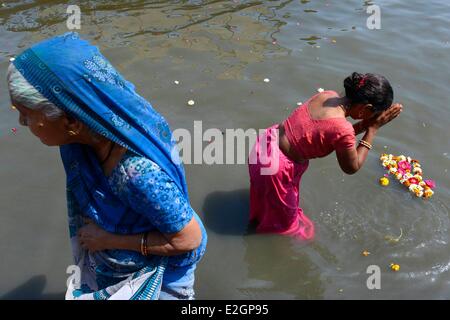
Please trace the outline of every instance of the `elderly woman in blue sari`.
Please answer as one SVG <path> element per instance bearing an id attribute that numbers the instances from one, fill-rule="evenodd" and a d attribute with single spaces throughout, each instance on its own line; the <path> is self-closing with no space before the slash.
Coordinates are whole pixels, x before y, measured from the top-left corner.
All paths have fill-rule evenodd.
<path id="1" fill-rule="evenodd" d="M 37 43 L 13 59 L 8 71 L 8 82 L 12 104 L 20 113 L 19 121 L 48 146 L 59 146 L 67 180 L 66 188 L 69 229 L 75 264 L 79 267 L 81 278 L 71 282 L 66 294 L 67 299 L 193 299 L 194 271 L 206 248 L 207 235 L 200 219 L 189 203 L 184 171 L 168 125 L 162 116 L 157 113 L 148 102 L 136 93 L 134 85 L 123 78 L 104 57 L 97 48 L 79 37 L 77 33 L 68 33 Z"/>

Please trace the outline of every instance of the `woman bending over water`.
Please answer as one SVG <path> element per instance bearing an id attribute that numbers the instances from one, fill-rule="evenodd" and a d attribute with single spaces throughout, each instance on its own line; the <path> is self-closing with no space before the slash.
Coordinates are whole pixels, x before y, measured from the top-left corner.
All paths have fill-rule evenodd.
<path id="1" fill-rule="evenodd" d="M 345 96 L 341 97 L 336 91 L 326 91 L 316 94 L 293 112 L 286 120 L 267 129 L 264 134 L 258 137 L 249 158 L 257 161 L 249 161 L 250 187 L 250 222 L 256 225 L 256 232 L 292 235 L 304 239 L 312 239 L 314 235 L 314 225 L 298 206 L 301 176 L 308 167 L 310 159 L 325 157 L 335 150 L 340 168 L 347 174 L 353 174 L 361 169 L 372 146 L 372 142 L 379 128 L 396 118 L 402 110 L 402 105 L 398 104 L 391 105 L 393 100 L 393 90 L 387 79 L 382 76 L 370 73 L 364 74 L 354 73 L 344 80 Z M 279 168 L 272 174 L 260 174 L 269 167 Z M 359 143 L 355 144 L 355 135 L 366 132 Z M 353 125 L 347 121 L 347 117 L 362 120 Z"/>

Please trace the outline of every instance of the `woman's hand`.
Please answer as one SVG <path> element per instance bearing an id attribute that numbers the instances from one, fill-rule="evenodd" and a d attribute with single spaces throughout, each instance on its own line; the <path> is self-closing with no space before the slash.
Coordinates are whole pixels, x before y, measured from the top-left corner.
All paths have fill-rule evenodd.
<path id="1" fill-rule="evenodd" d="M 202 236 L 200 228 L 194 216 L 189 223 L 180 231 L 174 234 L 163 234 L 158 231 L 152 231 L 147 233 L 148 253 L 151 254 L 167 256 L 179 255 L 196 249 L 201 244 Z M 143 234 L 120 235 L 108 232 L 102 229 L 89 219 L 84 219 L 86 225 L 82 227 L 78 230 L 78 234 L 81 247 L 92 252 L 115 249 L 118 250 L 132 250 L 137 252 L 141 252 L 141 241 Z"/>
<path id="2" fill-rule="evenodd" d="M 386 110 L 369 120 L 369 128 L 379 129 L 379 128 L 388 123 L 397 117 L 401 112 L 403 107 L 401 104 L 397 103 L 395 104 L 394 104 Z"/>
<path id="3" fill-rule="evenodd" d="M 86 225 L 80 228 L 78 232 L 79 239 L 81 247 L 92 252 L 100 251 L 110 249 L 112 249 L 109 244 L 113 234 L 110 233 L 102 229 L 91 220 L 89 219 L 85 219 Z"/>

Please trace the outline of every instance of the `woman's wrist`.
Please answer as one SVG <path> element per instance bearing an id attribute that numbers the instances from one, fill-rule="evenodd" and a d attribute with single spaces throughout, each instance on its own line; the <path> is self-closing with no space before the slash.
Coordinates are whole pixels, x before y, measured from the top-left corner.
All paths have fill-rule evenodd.
<path id="1" fill-rule="evenodd" d="M 378 129 L 378 127 L 374 125 L 372 125 L 367 128 L 367 132 L 368 132 L 374 135 L 377 133 Z"/>
<path id="2" fill-rule="evenodd" d="M 120 236 L 112 233 L 108 233 L 108 235 L 105 240 L 104 243 L 105 248 L 109 250 L 119 249 L 123 249 L 121 247 L 121 240 Z"/>
<path id="3" fill-rule="evenodd" d="M 129 250 L 139 252 L 141 252 L 141 242 L 143 234 L 136 234 L 130 235 L 116 234 L 110 233 L 108 237 L 105 242 L 105 246 L 106 246 L 111 250 Z"/>
<path id="4" fill-rule="evenodd" d="M 356 136 L 357 135 L 363 132 L 364 130 L 364 125 L 363 121 L 362 121 L 355 123 L 353 126 Z"/>

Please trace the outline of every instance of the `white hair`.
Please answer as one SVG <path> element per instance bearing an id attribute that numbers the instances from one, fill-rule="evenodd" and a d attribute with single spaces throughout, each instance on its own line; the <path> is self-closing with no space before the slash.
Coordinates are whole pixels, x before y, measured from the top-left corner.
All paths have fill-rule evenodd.
<path id="1" fill-rule="evenodd" d="M 7 74 L 7 80 L 10 94 L 12 99 L 27 108 L 35 110 L 41 110 L 49 120 L 56 120 L 66 113 L 42 95 L 38 90 L 27 81 L 16 67 L 11 63 L 9 66 Z"/>
<path id="2" fill-rule="evenodd" d="M 13 100 L 18 102 L 25 107 L 34 110 L 41 110 L 48 120 L 55 120 L 66 114 L 66 113 L 46 98 L 33 86 L 27 81 L 16 67 L 11 63 L 9 66 L 7 74 L 7 79 L 10 95 Z M 90 134 L 94 141 L 98 142 L 100 135 L 88 128 L 88 133 Z"/>

